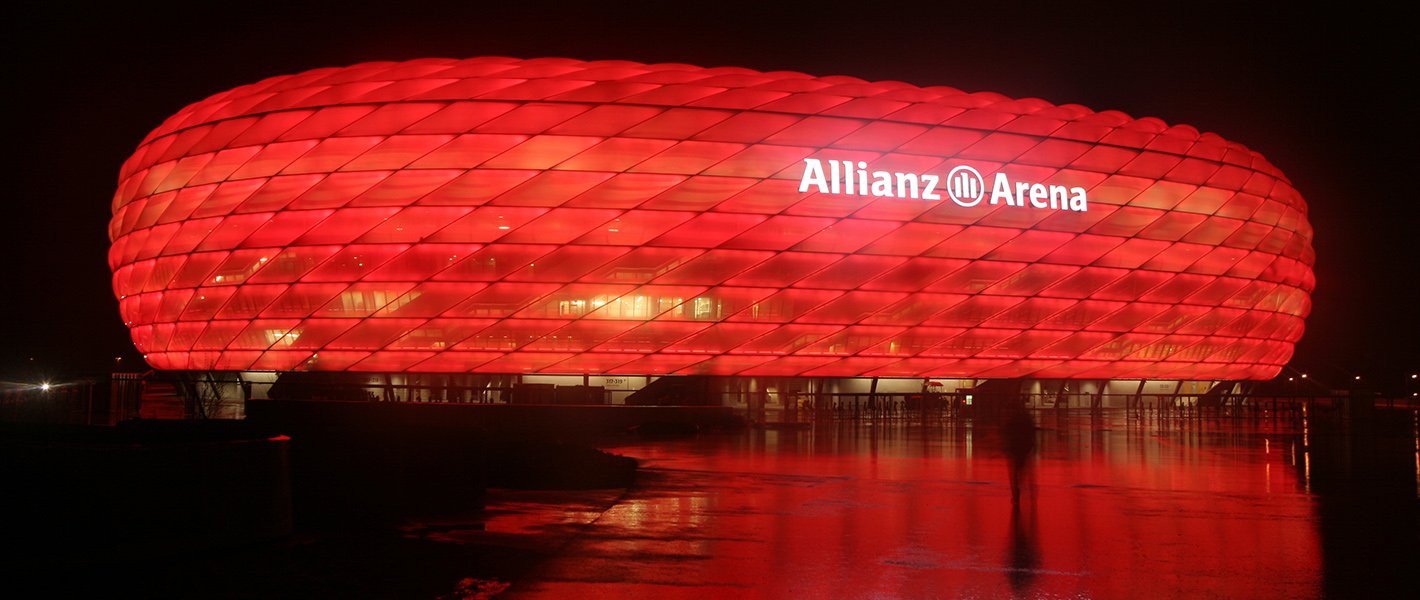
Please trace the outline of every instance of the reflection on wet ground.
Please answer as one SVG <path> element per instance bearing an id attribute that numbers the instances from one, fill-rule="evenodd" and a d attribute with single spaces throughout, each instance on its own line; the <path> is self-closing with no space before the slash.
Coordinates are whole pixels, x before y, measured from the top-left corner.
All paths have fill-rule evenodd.
<path id="1" fill-rule="evenodd" d="M 1039 416 L 1039 442 L 1021 509 L 1012 509 L 1005 465 L 991 426 L 958 422 L 848 421 L 816 423 L 812 429 L 763 430 L 621 444 L 611 450 L 643 461 L 638 484 L 550 558 L 499 598 L 1199 598 L 1407 597 L 1418 555 L 1415 417 L 1408 415 L 1389 425 L 1305 427 L 1299 423 L 1243 420 L 1174 420 Z"/>
<path id="2" fill-rule="evenodd" d="M 1004 456 L 992 425 L 968 421 L 853 420 L 687 437 L 613 441 L 603 448 L 640 459 L 643 467 L 631 489 L 561 491 L 489 489 L 486 510 L 470 507 L 399 522 L 339 522 L 266 543 L 180 554 L 117 555 L 86 563 L 67 556 L 0 561 L 5 597 L 300 599 L 418 598 L 458 600 L 564 598 L 1228 598 L 1414 598 L 1413 576 L 1420 564 L 1420 446 L 1414 413 L 1396 413 L 1374 421 L 1324 421 L 1128 418 L 1122 414 L 1058 416 L 1039 412 L 1038 453 L 1029 462 L 1023 503 L 1013 510 Z"/>

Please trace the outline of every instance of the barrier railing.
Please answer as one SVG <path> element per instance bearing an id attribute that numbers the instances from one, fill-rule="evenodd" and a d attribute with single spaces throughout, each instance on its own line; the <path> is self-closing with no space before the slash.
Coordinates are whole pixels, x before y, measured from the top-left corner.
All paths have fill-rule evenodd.
<path id="1" fill-rule="evenodd" d="M 1209 396 L 1181 394 L 1022 394 L 1018 395 L 976 394 L 968 401 L 963 394 L 841 393 L 787 395 L 778 402 L 735 401 L 727 398 L 726 404 L 740 408 L 748 419 L 756 422 L 899 419 L 945 419 L 996 416 L 1007 403 L 1018 402 L 1039 413 L 1055 411 L 1063 413 L 1123 413 L 1132 419 L 1236 418 L 1241 419 L 1298 419 L 1306 417 L 1363 418 L 1375 411 L 1420 411 L 1420 402 L 1407 398 L 1353 398 L 1346 396 L 1300 396 L 1227 394 Z"/>
<path id="2" fill-rule="evenodd" d="M 1272 394 L 1122 394 L 1058 393 L 1012 394 L 972 391 L 937 392 L 819 393 L 769 392 L 762 390 L 713 393 L 707 397 L 665 399 L 666 404 L 682 403 L 731 407 L 755 422 L 799 422 L 896 419 L 927 420 L 991 417 L 1009 404 L 1020 402 L 1039 412 L 1124 414 L 1133 419 L 1244 418 L 1291 419 L 1309 417 L 1363 418 L 1378 411 L 1420 411 L 1420 401 L 1413 397 L 1332 396 Z M 513 386 L 395 385 L 365 385 L 345 383 L 306 382 L 285 388 L 291 399 L 470 404 L 611 404 L 614 391 L 591 386 L 517 385 Z M 34 386 L 12 386 L 0 392 L 0 420 L 32 420 L 81 423 L 109 423 L 134 416 L 143 387 L 167 383 L 163 374 L 117 374 L 104 388 L 105 394 L 95 394 L 94 381 L 54 387 L 46 391 Z M 257 392 L 275 391 L 270 383 L 244 382 L 234 378 L 218 382 L 231 385 L 232 402 L 253 397 L 253 385 L 264 387 Z"/>

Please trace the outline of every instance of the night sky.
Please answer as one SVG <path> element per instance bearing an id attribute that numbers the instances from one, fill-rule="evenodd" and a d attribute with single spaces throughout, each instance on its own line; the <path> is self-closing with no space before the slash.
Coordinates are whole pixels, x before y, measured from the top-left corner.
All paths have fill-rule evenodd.
<path id="1" fill-rule="evenodd" d="M 112 370 L 120 356 L 123 370 L 146 370 L 120 319 L 106 264 L 108 212 L 119 168 L 145 134 L 188 103 L 271 76 L 377 60 L 496 55 L 525 58 L 550 56 L 743 67 L 938 85 L 1067 103 L 1196 126 L 1260 152 L 1285 173 L 1309 203 L 1318 260 L 1313 310 L 1291 366 L 1339 389 L 1357 374 L 1391 391 L 1420 366 L 1417 350 L 1416 170 L 1412 169 L 1417 103 L 1408 83 L 1416 74 L 1417 43 L 1400 10 L 1337 4 L 1301 14 L 1287 4 L 1132 3 L 1085 8 L 1079 3 L 935 3 L 924 9 L 884 2 L 748 3 L 727 2 L 626 4 L 510 2 L 504 3 L 328 2 L 321 4 L 238 2 L 172 4 L 129 3 L 98 9 L 56 3 L 8 10 L 6 38 L 12 43 L 6 79 L 10 142 L 4 247 L 3 336 L 0 371 L 11 382 Z"/>

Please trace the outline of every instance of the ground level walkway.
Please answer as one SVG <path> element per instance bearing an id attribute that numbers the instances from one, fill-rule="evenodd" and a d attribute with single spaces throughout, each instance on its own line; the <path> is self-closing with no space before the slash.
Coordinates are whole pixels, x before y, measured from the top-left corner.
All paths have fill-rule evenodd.
<path id="1" fill-rule="evenodd" d="M 991 426 L 956 423 L 928 427 L 901 423 L 847 423 L 808 430 L 776 430 L 624 446 L 618 450 L 644 461 L 641 483 L 549 560 L 499 598 L 1170 598 L 1405 597 L 1418 556 L 1414 430 L 1393 432 L 1324 430 L 1262 421 L 1143 421 L 1117 416 L 1042 418 L 1039 448 L 1022 508 L 1011 507 L 1006 468 Z"/>
<path id="2" fill-rule="evenodd" d="M 394 524 L 353 524 L 300 533 L 280 542 L 201 555 L 114 561 L 70 571 L 39 598 L 88 593 L 103 597 L 536 599 L 545 598 L 1194 598 L 1408 598 L 1420 557 L 1420 503 L 1417 499 L 1417 433 L 1414 412 L 1366 424 L 1234 419 L 1139 419 L 1107 411 L 1103 415 L 1040 413 L 1037 449 L 1020 509 L 1011 506 L 1007 467 L 991 423 L 951 420 L 839 421 L 672 438 L 608 439 L 601 447 L 642 461 L 636 484 L 630 489 L 579 491 L 490 490 L 487 508 Z"/>

